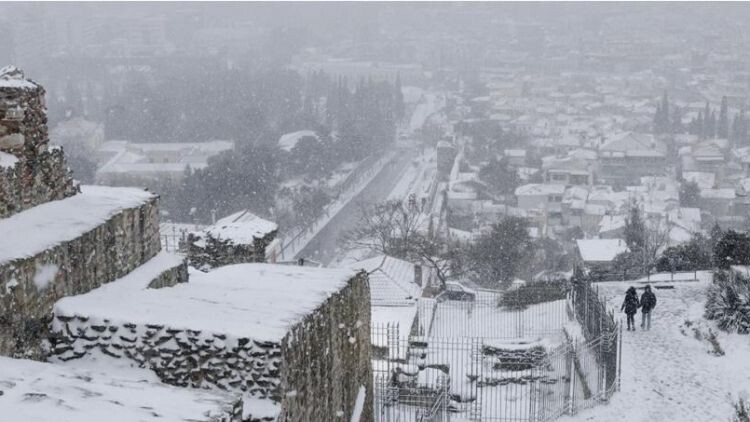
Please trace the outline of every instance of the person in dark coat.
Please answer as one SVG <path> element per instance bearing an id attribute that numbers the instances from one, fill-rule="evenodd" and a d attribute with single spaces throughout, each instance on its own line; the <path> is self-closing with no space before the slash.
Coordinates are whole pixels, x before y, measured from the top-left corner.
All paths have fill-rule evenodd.
<path id="1" fill-rule="evenodd" d="M 626 296 L 620 310 L 625 312 L 627 317 L 627 330 L 635 330 L 634 316 L 637 312 L 639 306 L 639 302 L 637 294 L 635 288 L 631 286 L 626 292 Z"/>
<path id="2" fill-rule="evenodd" d="M 651 324 L 651 314 L 656 305 L 657 301 L 655 294 L 652 291 L 650 285 L 646 285 L 644 293 L 641 295 L 640 304 L 642 315 L 642 321 L 641 328 L 644 329 L 650 330 Z"/>

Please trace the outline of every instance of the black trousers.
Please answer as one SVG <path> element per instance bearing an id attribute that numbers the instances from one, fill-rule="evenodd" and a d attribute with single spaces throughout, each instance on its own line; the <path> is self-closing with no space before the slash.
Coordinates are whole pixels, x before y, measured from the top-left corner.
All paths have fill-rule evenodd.
<path id="1" fill-rule="evenodd" d="M 635 328 L 634 315 L 636 314 L 626 314 L 627 316 L 627 328 L 630 329 L 632 325 L 632 328 Z"/>

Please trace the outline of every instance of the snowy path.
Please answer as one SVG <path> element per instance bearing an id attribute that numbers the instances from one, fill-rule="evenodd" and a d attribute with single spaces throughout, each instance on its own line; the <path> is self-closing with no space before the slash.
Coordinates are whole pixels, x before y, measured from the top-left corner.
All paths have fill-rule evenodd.
<path id="1" fill-rule="evenodd" d="M 750 387 L 750 337 L 720 333 L 708 322 L 701 318 L 707 282 L 674 283 L 675 288 L 671 290 L 657 289 L 658 305 L 654 312 L 651 331 L 623 332 L 622 387 L 609 404 L 584 411 L 573 417 L 566 417 L 561 420 L 582 421 L 612 422 L 626 420 L 630 422 L 661 421 L 709 422 L 730 420 L 732 412 L 732 401 L 737 399 L 737 394 L 746 395 Z M 725 356 L 716 356 L 710 353 L 711 347 L 707 340 L 697 340 L 692 327 L 685 327 L 685 320 L 697 322 L 703 332 L 707 332 L 710 326 L 718 335 L 719 342 L 726 352 Z M 609 305 L 618 309 L 629 283 L 603 283 L 600 291 L 608 297 Z M 635 318 L 639 325 L 640 313 Z"/>

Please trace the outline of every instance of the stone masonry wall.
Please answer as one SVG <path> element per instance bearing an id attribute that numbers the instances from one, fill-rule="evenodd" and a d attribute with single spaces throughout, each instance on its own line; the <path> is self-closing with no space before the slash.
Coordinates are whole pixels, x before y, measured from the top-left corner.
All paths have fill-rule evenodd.
<path id="1" fill-rule="evenodd" d="M 209 333 L 186 329 L 174 329 L 160 325 L 140 325 L 111 321 L 91 316 L 55 315 L 52 332 L 60 339 L 53 349 L 54 359 L 69 360 L 97 351 L 114 358 L 127 358 L 153 370 L 163 382 L 178 386 L 240 391 L 281 404 L 280 421 L 326 421 L 347 420 L 353 409 L 360 386 L 364 385 L 368 389 L 362 421 L 369 421 L 372 413 L 372 376 L 370 362 L 370 294 L 366 275 L 362 273 L 348 282 L 348 286 L 326 300 L 319 308 L 292 327 L 281 343 L 229 337 L 218 333 Z M 266 415 L 253 415 L 251 407 L 247 421 L 271 421 Z"/>
<path id="2" fill-rule="evenodd" d="M 45 91 L 43 87 L 24 78 L 23 72 L 16 68 L 7 67 L 0 70 L 0 151 L 8 152 L 20 158 L 33 159 L 46 149 L 49 142 L 47 123 L 46 108 L 44 97 Z"/>
<path id="3" fill-rule="evenodd" d="M 156 255 L 160 249 L 158 210 L 158 198 L 154 198 L 138 207 L 126 209 L 110 218 L 106 223 L 70 241 L 58 245 L 35 256 L 22 258 L 0 265 L 0 355 L 42 359 L 41 340 L 46 337 L 54 302 L 63 297 L 85 293 L 101 285 L 122 277 Z M 41 279 L 43 288 L 38 288 Z"/>
<path id="4" fill-rule="evenodd" d="M 32 81 L 24 79 L 23 71 L 11 66 L 0 69 L 0 152 L 13 154 L 18 160 L 12 168 L 0 168 L 0 218 L 4 218 L 21 211 L 46 202 L 71 196 L 79 192 L 66 165 L 62 151 L 48 148 L 49 138 L 43 87 Z"/>
<path id="5" fill-rule="evenodd" d="M 67 166 L 61 149 L 53 149 L 43 152 L 33 159 L 19 161 L 11 168 L 0 167 L 0 218 L 5 218 L 22 211 L 47 202 L 66 198 L 79 192 L 79 188 L 72 178 L 70 171 Z"/>
<path id="6" fill-rule="evenodd" d="M 60 339 L 53 351 L 54 359 L 65 361 L 79 358 L 97 350 L 112 358 L 127 358 L 154 371 L 164 383 L 182 387 L 207 388 L 242 391 L 261 398 L 279 398 L 279 369 L 281 362 L 281 348 L 278 343 L 256 341 L 246 338 L 232 338 L 222 334 L 203 333 L 199 331 L 187 329 L 175 329 L 156 324 L 142 325 L 111 321 L 91 316 L 69 315 L 54 315 L 53 332 Z"/>
<path id="7" fill-rule="evenodd" d="M 347 287 L 327 300 L 320 308 L 293 327 L 282 343 L 283 366 L 281 383 L 285 390 L 282 399 L 282 410 L 278 421 L 347 421 L 351 417 L 360 387 L 364 385 L 367 393 L 361 421 L 366 422 L 371 421 L 373 409 L 370 328 L 370 289 L 366 274 L 361 272 L 357 277 L 350 281 Z"/>
<path id="8" fill-rule="evenodd" d="M 209 234 L 203 233 L 202 234 L 192 233 L 188 234 L 188 257 L 192 267 L 203 270 L 208 270 L 222 266 L 234 264 L 249 263 L 262 263 L 266 262 L 266 249 L 271 242 L 276 238 L 277 231 L 273 231 L 262 238 L 255 238 L 252 245 L 238 245 L 229 240 L 219 239 L 215 238 Z"/>

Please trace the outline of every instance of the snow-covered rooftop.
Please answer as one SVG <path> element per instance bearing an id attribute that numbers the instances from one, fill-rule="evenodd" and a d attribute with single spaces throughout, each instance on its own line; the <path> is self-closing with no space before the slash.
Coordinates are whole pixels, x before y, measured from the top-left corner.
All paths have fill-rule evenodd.
<path id="1" fill-rule="evenodd" d="M 582 259 L 586 262 L 610 262 L 619 254 L 627 251 L 628 249 L 626 243 L 621 239 L 580 239 L 576 241 Z"/>
<path id="2" fill-rule="evenodd" d="M 152 193 L 140 189 L 130 188 L 116 188 L 97 186 L 82 186 L 81 193 L 68 198 L 43 204 L 0 220 L 0 264 L 16 259 L 34 256 L 61 243 L 72 240 L 104 223 L 108 219 L 124 209 L 140 206 L 154 197 Z"/>
<path id="3" fill-rule="evenodd" d="M 312 130 L 303 130 L 295 132 L 288 133 L 281 136 L 278 142 L 278 147 L 286 151 L 290 151 L 296 146 L 300 139 L 307 137 L 313 137 L 316 141 L 319 139 L 316 133 Z"/>
<path id="4" fill-rule="evenodd" d="M 56 421 L 97 422 L 103 421 L 112 422 L 157 422 L 212 421 L 228 415 L 233 399 L 228 394 L 168 386 L 124 371 L 105 371 L 101 369 L 84 369 L 38 362 L 0 357 L 0 413 L 4 422 L 45 422 Z"/>
<path id="5" fill-rule="evenodd" d="M 112 154 L 111 158 L 97 170 L 97 174 L 114 173 L 139 173 L 149 175 L 160 173 L 182 173 L 188 165 L 194 170 L 205 168 L 208 164 L 208 159 L 211 157 L 234 148 L 234 142 L 223 140 L 213 140 L 204 142 L 184 143 L 177 142 L 171 143 L 140 143 L 125 141 L 109 141 L 102 144 L 98 149 L 100 153 Z"/>
<path id="6" fill-rule="evenodd" d="M 260 340 L 278 341 L 285 336 L 289 328 L 320 305 L 330 296 L 346 286 L 347 282 L 357 274 L 355 270 L 329 269 L 269 264 L 241 264 L 221 267 L 207 273 L 196 272 L 191 274 L 190 281 L 170 288 L 154 289 L 118 289 L 116 281 L 83 295 L 63 298 L 56 303 L 54 313 L 60 315 L 82 315 L 93 318 L 106 318 L 114 322 L 142 324 L 159 324 L 178 329 L 188 329 Z"/>
<path id="7" fill-rule="evenodd" d="M 253 214 L 246 210 L 232 214 L 219 220 L 211 226 L 207 227 L 204 231 L 216 239 L 229 240 L 235 244 L 240 245 L 248 245 L 253 244 L 254 239 L 261 239 L 272 232 L 277 230 L 278 226 L 274 223 L 261 218 Z"/>
<path id="8" fill-rule="evenodd" d="M 527 184 L 518 187 L 515 191 L 515 196 L 540 195 L 562 195 L 565 191 L 566 188 L 565 185 L 559 184 Z"/>
<path id="9" fill-rule="evenodd" d="M 409 300 L 414 301 L 421 296 L 422 289 L 415 281 L 415 265 L 410 262 L 388 256 L 378 255 L 378 256 L 351 264 L 349 267 L 356 270 L 365 270 L 369 275 L 371 294 L 371 301 L 375 304 L 382 304 L 384 303 L 395 304 L 401 301 Z"/>

